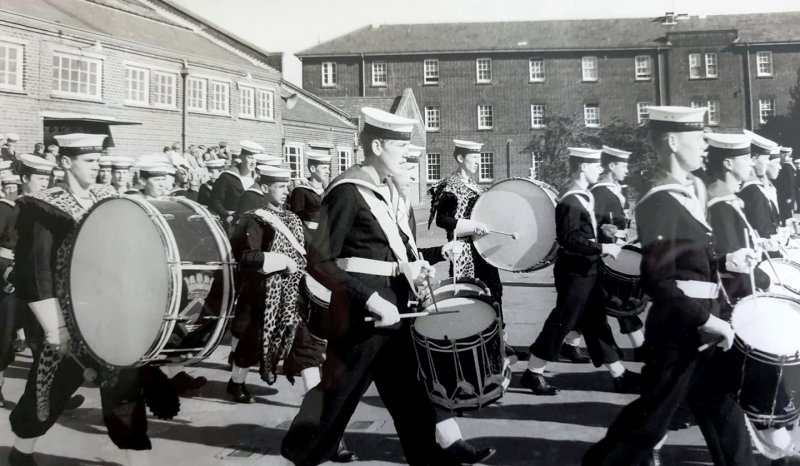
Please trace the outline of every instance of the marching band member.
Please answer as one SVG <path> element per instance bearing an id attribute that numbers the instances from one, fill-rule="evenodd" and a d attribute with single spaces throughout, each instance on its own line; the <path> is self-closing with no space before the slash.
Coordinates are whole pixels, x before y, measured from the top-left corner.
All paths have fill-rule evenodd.
<path id="1" fill-rule="evenodd" d="M 246 189 L 250 188 L 253 183 L 253 173 L 256 167 L 255 154 L 264 152 L 263 146 L 252 141 L 246 140 L 240 142 L 241 150 L 237 159 L 238 164 L 221 173 L 214 183 L 209 204 L 210 211 L 219 216 L 224 229 L 230 229 L 234 220 L 233 216 L 240 198 Z"/>
<path id="2" fill-rule="evenodd" d="M 769 239 L 775 236 L 778 232 L 777 228 L 780 221 L 777 196 L 767 174 L 776 170 L 771 165 L 772 156 L 779 157 L 779 149 L 776 143 L 750 131 L 745 130 L 745 134 L 751 137 L 751 153 L 754 164 L 752 177 L 744 182 L 738 194 L 744 202 L 744 211 L 748 221 L 761 238 Z"/>
<path id="3" fill-rule="evenodd" d="M 305 270 L 305 249 L 301 221 L 295 214 L 282 208 L 288 195 L 288 185 L 291 173 L 288 169 L 262 165 L 258 170 L 259 176 L 257 182 L 264 194 L 264 202 L 261 208 L 247 212 L 236 226 L 231 238 L 233 252 L 239 263 L 240 290 L 232 333 L 238 340 L 232 359 L 232 371 L 227 390 L 236 402 L 249 403 L 252 399 L 244 384 L 250 366 L 260 363 L 261 378 L 271 385 L 275 383 L 278 362 L 288 356 L 300 318 L 297 308 L 300 280 Z"/>
<path id="4" fill-rule="evenodd" d="M 311 239 L 311 235 L 317 230 L 319 219 L 319 211 L 323 192 L 330 180 L 330 166 L 331 156 L 326 152 L 309 151 L 305 155 L 308 161 L 307 165 L 309 177 L 294 187 L 288 201 L 289 209 L 298 215 L 303 220 L 307 243 Z"/>
<path id="5" fill-rule="evenodd" d="M 200 186 L 198 196 L 198 202 L 205 206 L 210 206 L 212 190 L 215 182 L 222 172 L 225 166 L 225 159 L 215 159 L 204 162 L 208 173 L 208 180 Z"/>
<path id="6" fill-rule="evenodd" d="M 114 157 L 106 155 L 101 155 L 99 162 L 99 169 L 98 174 L 96 180 L 97 184 L 106 185 L 110 185 L 112 180 L 112 166 L 114 159 Z"/>
<path id="7" fill-rule="evenodd" d="M 424 385 L 417 377 L 418 368 L 408 323 L 399 317 L 408 311 L 408 301 L 416 287 L 432 274 L 430 265 L 419 258 L 413 237 L 406 223 L 398 221 L 393 209 L 392 190 L 385 182 L 388 176 L 399 171 L 416 121 L 371 108 L 364 108 L 361 113 L 365 123 L 360 138 L 365 155 L 364 164 L 351 166 L 327 187 L 321 206 L 319 227 L 309 254 L 309 273 L 332 292 L 328 314 L 316 316 L 320 321 L 317 328 L 324 329 L 328 342 L 321 383 L 306 394 L 301 407 L 282 443 L 281 454 L 299 466 L 317 465 L 333 452 L 364 391 L 374 381 L 383 402 L 392 417 L 408 464 L 414 466 L 459 464 L 444 456 L 435 439 L 435 412 Z M 375 322 L 364 322 L 367 316 L 374 316 Z"/>
<path id="8" fill-rule="evenodd" d="M 62 243 L 96 202 L 116 195 L 112 187 L 95 184 L 104 135 L 71 134 L 56 137 L 62 149 L 59 161 L 65 172 L 65 180 L 54 187 L 20 198 L 17 226 L 19 235 L 16 250 L 17 294 L 31 309 L 23 318 L 27 339 L 37 341 L 30 346 L 42 348 L 35 354 L 24 393 L 9 417 L 16 439 L 8 457 L 10 465 L 35 464 L 33 453 L 36 440 L 48 431 L 84 380 L 82 367 L 74 360 L 78 345 L 69 337 L 68 326 L 56 295 L 55 263 Z M 120 449 L 145 450 L 152 448 L 146 432 L 146 416 L 137 370 L 120 370 L 117 381 L 101 379 L 100 388 L 104 418 L 110 437 Z M 65 354 L 65 348 L 71 348 L 72 355 Z M 131 458 L 140 457 L 130 453 Z"/>
<path id="9" fill-rule="evenodd" d="M 143 186 L 138 190 L 133 190 L 125 193 L 129 195 L 143 196 L 146 199 L 153 199 L 163 197 L 168 195 L 168 176 L 175 173 L 175 168 L 156 158 L 152 158 L 144 155 L 138 163 L 139 176 Z"/>
<path id="10" fill-rule="evenodd" d="M 255 183 L 247 189 L 245 191 L 239 199 L 237 206 L 233 215 L 235 224 L 246 212 L 256 209 L 264 207 L 265 199 L 265 194 L 260 184 Z M 279 167 L 282 162 L 281 158 L 261 153 L 253 155 L 256 162 L 256 174 L 261 166 L 266 166 Z"/>
<path id="11" fill-rule="evenodd" d="M 641 381 L 641 396 L 623 409 L 602 440 L 590 448 L 582 460 L 585 466 L 638 465 L 647 460 L 653 449 L 666 433 L 672 417 L 680 403 L 686 399 L 700 426 L 715 464 L 755 465 L 742 410 L 730 396 L 717 388 L 711 369 L 718 355 L 716 347 L 698 353 L 698 347 L 708 339 L 722 338 L 721 346 L 727 351 L 733 343 L 734 334 L 731 325 L 719 318 L 717 271 L 748 272 L 755 260 L 755 252 L 749 249 L 741 249 L 720 258 L 715 255 L 712 245 L 712 231 L 691 186 L 690 173 L 700 167 L 705 143 L 703 139 L 704 109 L 650 106 L 649 111 L 649 137 L 651 146 L 656 150 L 663 175 L 639 202 L 636 209 L 636 221 L 642 246 L 642 284 L 653 301 L 646 323 L 646 359 Z"/>
<path id="12" fill-rule="evenodd" d="M 623 194 L 621 184 L 627 176 L 628 170 L 628 160 L 632 153 L 607 146 L 602 146 L 601 162 L 603 173 L 595 184 L 590 189 L 595 201 L 595 215 L 598 226 L 597 237 L 600 243 L 616 243 L 619 238 L 625 239 L 629 220 L 626 214 L 627 200 Z M 643 323 L 638 316 L 618 317 L 621 333 L 628 336 L 635 353 L 638 353 L 644 342 Z"/>
<path id="13" fill-rule="evenodd" d="M 134 161 L 133 159 L 129 157 L 118 156 L 113 158 L 111 166 L 111 185 L 114 187 L 118 194 L 124 194 L 129 190 L 130 180 L 130 170 L 133 165 Z"/>
<path id="14" fill-rule="evenodd" d="M 521 379 L 521 384 L 537 395 L 556 395 L 560 390 L 548 382 L 543 375 L 548 361 L 557 361 L 562 351 L 562 346 L 571 331 L 578 330 L 583 334 L 591 360 L 597 368 L 604 364 L 611 374 L 615 392 L 630 393 L 637 389 L 639 374 L 627 370 L 621 363 L 620 352 L 614 341 L 603 307 L 600 260 L 601 254 L 609 254 L 616 257 L 621 248 L 613 243 L 597 243 L 597 228 L 593 204 L 594 199 L 588 187 L 597 181 L 601 170 L 601 151 L 596 149 L 570 148 L 569 162 L 571 173 L 571 182 L 556 207 L 556 222 L 557 240 L 560 247 L 554 268 L 557 297 L 556 305 L 546 320 L 541 332 L 529 349 L 531 354 L 527 369 Z"/>
<path id="15" fill-rule="evenodd" d="M 780 147 L 780 171 L 774 183 L 777 191 L 777 195 L 779 206 L 779 213 L 782 225 L 789 225 L 794 216 L 794 208 L 796 200 L 795 195 L 795 168 L 792 159 L 793 148 L 789 147 Z"/>

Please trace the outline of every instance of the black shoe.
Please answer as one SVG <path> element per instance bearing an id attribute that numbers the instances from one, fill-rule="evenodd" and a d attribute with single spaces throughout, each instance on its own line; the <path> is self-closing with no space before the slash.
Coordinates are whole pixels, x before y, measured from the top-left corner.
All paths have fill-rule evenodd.
<path id="1" fill-rule="evenodd" d="M 202 387 L 207 383 L 207 379 L 204 377 L 194 377 L 182 370 L 171 379 L 178 394 L 182 394 L 188 390 L 196 390 Z"/>
<path id="2" fill-rule="evenodd" d="M 228 383 L 226 391 L 230 394 L 235 402 L 240 403 L 251 403 L 252 399 L 249 393 L 246 392 L 245 385 L 244 383 L 236 383 L 231 379 Z"/>
<path id="3" fill-rule="evenodd" d="M 332 456 L 331 461 L 338 463 L 347 463 L 356 461 L 360 460 L 356 453 L 349 449 L 345 443 L 344 439 L 340 439 L 337 449 L 334 455 Z"/>
<path id="4" fill-rule="evenodd" d="M 650 457 L 641 463 L 640 466 L 662 466 L 662 463 L 660 455 L 660 449 L 653 449 Z"/>
<path id="5" fill-rule="evenodd" d="M 582 348 L 564 343 L 563 343 L 560 350 L 560 355 L 568 360 L 573 363 L 590 363 L 590 358 L 586 352 Z"/>
<path id="6" fill-rule="evenodd" d="M 626 370 L 620 377 L 612 377 L 613 381 L 614 391 L 618 393 L 638 394 L 640 391 L 640 374 L 629 370 Z"/>
<path id="7" fill-rule="evenodd" d="M 27 454 L 23 453 L 16 449 L 17 448 L 12 447 L 8 455 L 8 462 L 9 466 L 38 466 L 32 454 Z"/>
<path id="8" fill-rule="evenodd" d="M 553 396 L 559 394 L 559 389 L 549 383 L 543 375 L 535 373 L 527 369 L 520 378 L 520 382 L 522 386 L 531 390 L 535 395 L 546 396 Z"/>
<path id="9" fill-rule="evenodd" d="M 72 410 L 76 409 L 82 405 L 85 401 L 85 397 L 79 394 L 71 397 L 67 403 L 64 409 L 67 410 Z"/>
<path id="10" fill-rule="evenodd" d="M 442 455 L 442 463 L 445 465 L 454 465 L 461 466 L 465 464 L 469 465 L 483 462 L 494 455 L 497 451 L 493 448 L 489 447 L 479 449 L 468 442 L 461 439 L 444 449 Z"/>

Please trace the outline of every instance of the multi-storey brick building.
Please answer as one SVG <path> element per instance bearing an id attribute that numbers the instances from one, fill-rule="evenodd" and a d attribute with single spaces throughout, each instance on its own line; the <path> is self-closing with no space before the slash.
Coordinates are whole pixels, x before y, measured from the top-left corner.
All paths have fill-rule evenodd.
<path id="1" fill-rule="evenodd" d="M 530 143 L 543 133 L 547 116 L 579 114 L 587 126 L 600 126 L 617 119 L 639 124 L 647 118 L 647 105 L 666 104 L 709 107 L 710 126 L 756 128 L 772 115 L 785 112 L 790 102 L 789 89 L 795 84 L 800 60 L 800 13 L 784 13 L 677 18 L 670 14 L 662 18 L 606 19 L 497 23 L 397 25 L 366 27 L 298 53 L 303 63 L 303 88 L 333 103 L 344 97 L 376 97 L 397 95 L 399 89 L 410 88 L 415 92 L 427 130 L 427 182 L 434 182 L 454 168 L 452 139 L 467 139 L 485 142 L 480 180 L 486 182 L 511 176 L 529 176 L 537 164 Z"/>

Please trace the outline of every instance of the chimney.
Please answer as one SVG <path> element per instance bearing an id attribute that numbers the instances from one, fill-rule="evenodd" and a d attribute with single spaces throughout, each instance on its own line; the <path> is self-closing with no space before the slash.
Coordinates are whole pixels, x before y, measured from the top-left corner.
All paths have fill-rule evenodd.
<path id="1" fill-rule="evenodd" d="M 668 11 L 665 13 L 663 25 L 673 25 L 677 24 L 675 20 L 676 16 L 674 12 L 675 11 Z"/>

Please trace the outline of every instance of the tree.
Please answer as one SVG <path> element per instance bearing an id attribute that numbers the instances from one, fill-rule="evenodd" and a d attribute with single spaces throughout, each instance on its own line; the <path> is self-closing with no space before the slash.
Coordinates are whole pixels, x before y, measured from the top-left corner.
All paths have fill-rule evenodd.
<path id="1" fill-rule="evenodd" d="M 800 126 L 800 69 L 798 69 L 796 83 L 790 91 L 791 101 L 789 105 L 788 113 L 784 115 L 777 115 L 768 119 L 766 123 L 762 124 L 757 130 L 758 133 L 785 146 L 792 147 L 794 151 L 800 150 L 800 134 L 797 130 Z"/>

